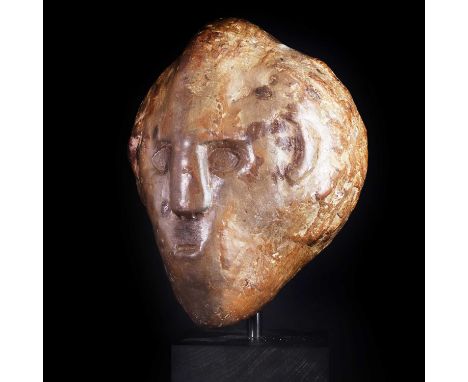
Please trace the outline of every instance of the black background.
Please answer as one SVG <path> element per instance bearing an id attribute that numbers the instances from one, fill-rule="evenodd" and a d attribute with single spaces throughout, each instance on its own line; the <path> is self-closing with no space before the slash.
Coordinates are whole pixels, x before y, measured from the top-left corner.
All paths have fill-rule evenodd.
<path id="1" fill-rule="evenodd" d="M 423 54 L 422 6 L 416 11 L 395 3 L 370 7 L 334 4 L 323 8 L 311 2 L 308 7 L 288 2 L 279 4 L 267 3 L 255 9 L 237 4 L 230 7 L 174 4 L 169 6 L 120 5 L 56 8 L 46 16 L 46 121 L 45 125 L 46 218 L 49 225 L 45 261 L 45 372 L 57 375 L 60 380 L 164 381 L 169 379 L 170 344 L 195 328 L 173 296 L 154 242 L 149 221 L 138 197 L 126 154 L 126 145 L 139 104 L 156 78 L 182 51 L 189 40 L 203 25 L 220 17 L 242 17 L 258 25 L 287 45 L 326 62 L 350 91 L 368 130 L 369 148 L 368 176 L 357 207 L 343 229 L 330 246 L 296 276 L 263 311 L 265 329 L 327 330 L 333 349 L 333 381 L 415 381 L 423 378 L 424 288 L 423 227 Z"/>

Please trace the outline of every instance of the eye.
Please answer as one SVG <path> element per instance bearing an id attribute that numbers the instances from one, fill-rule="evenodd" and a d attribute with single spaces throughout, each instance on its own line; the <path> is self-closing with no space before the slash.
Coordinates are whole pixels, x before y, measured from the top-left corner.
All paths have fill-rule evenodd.
<path id="1" fill-rule="evenodd" d="M 240 163 L 241 159 L 239 155 L 233 148 L 229 147 L 217 147 L 212 150 L 209 155 L 209 167 L 210 171 L 218 175 L 223 175 L 232 171 L 236 169 Z"/>
<path id="2" fill-rule="evenodd" d="M 152 163 L 154 167 L 161 175 L 166 173 L 168 169 L 168 164 L 170 156 L 170 150 L 171 152 L 170 146 L 166 145 L 158 149 L 152 157 Z"/>

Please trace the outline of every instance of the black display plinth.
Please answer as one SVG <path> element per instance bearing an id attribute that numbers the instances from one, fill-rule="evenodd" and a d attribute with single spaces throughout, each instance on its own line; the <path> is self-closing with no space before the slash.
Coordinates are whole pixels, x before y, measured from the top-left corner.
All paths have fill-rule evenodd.
<path id="1" fill-rule="evenodd" d="M 253 341 L 241 335 L 226 334 L 186 339 L 172 346 L 171 375 L 173 382 L 189 382 L 234 381 L 238 382 L 251 381 L 304 381 L 329 382 L 329 351 L 326 334 L 302 335 L 269 335 Z"/>

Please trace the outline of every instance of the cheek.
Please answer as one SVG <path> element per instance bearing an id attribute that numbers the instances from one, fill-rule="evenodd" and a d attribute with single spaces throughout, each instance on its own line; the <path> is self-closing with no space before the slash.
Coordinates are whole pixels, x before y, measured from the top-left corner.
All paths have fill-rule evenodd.
<path id="1" fill-rule="evenodd" d="M 169 177 L 168 175 L 154 177 L 151 197 L 155 208 L 155 212 L 158 218 L 165 219 L 169 217 L 171 212 L 170 210 Z"/>
<path id="2" fill-rule="evenodd" d="M 169 178 L 168 174 L 164 175 L 156 175 L 152 169 L 148 170 L 142 177 L 142 196 L 145 200 L 145 204 L 149 215 L 153 223 L 156 223 L 158 220 L 170 217 Z"/>
<path id="3" fill-rule="evenodd" d="M 152 150 L 146 147 L 151 147 L 152 143 L 150 142 L 145 142 L 146 145 L 141 151 L 138 160 L 140 171 L 140 177 L 143 195 L 147 207 L 152 219 L 158 217 L 167 215 L 167 209 L 169 206 L 169 173 L 161 174 L 156 171 L 152 162 Z"/>
<path id="4" fill-rule="evenodd" d="M 161 217 L 164 218 L 168 217 L 170 213 L 169 201 L 165 199 L 163 199 L 161 203 L 161 207 L 160 212 Z"/>
<path id="5" fill-rule="evenodd" d="M 226 225 L 237 231 L 245 231 L 249 238 L 253 234 L 260 232 L 264 226 L 269 225 L 275 219 L 275 215 L 277 208 L 277 202 L 275 195 L 277 191 L 274 182 L 269 174 L 258 173 L 255 177 L 246 178 L 244 177 L 235 179 L 231 182 L 225 184 L 220 194 L 220 208 L 218 208 L 220 220 Z"/>
<path id="6" fill-rule="evenodd" d="M 212 173 L 209 172 L 209 179 L 208 183 L 210 190 L 213 195 L 213 197 L 216 201 L 216 198 L 220 196 L 221 192 L 223 189 L 227 189 L 230 187 L 230 183 L 229 179 L 225 179 L 217 176 Z"/>

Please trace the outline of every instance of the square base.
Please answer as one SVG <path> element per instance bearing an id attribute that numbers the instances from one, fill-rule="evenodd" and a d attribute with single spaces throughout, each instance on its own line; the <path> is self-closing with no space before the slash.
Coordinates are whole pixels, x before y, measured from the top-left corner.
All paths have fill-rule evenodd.
<path id="1" fill-rule="evenodd" d="M 186 339 L 172 346 L 171 363 L 171 381 L 176 382 L 189 382 L 234 381 L 238 382 L 251 381 L 304 381 L 329 382 L 329 349 L 327 345 L 326 337 L 308 336 L 267 336 L 255 341 L 249 341 L 245 336 L 237 335 L 218 336 Z"/>

